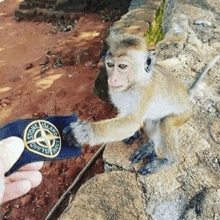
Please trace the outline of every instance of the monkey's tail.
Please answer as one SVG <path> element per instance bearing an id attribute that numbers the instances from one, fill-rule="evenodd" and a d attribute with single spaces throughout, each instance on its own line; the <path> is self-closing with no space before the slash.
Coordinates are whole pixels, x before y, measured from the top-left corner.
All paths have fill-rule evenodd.
<path id="1" fill-rule="evenodd" d="M 190 97 L 192 97 L 194 93 L 198 88 L 199 82 L 201 82 L 201 81 L 207 73 L 215 64 L 219 59 L 220 57 L 220 52 L 217 56 L 216 54 L 216 57 L 207 64 L 201 72 L 202 73 L 199 73 L 196 79 L 192 85 L 188 90 L 188 93 Z"/>

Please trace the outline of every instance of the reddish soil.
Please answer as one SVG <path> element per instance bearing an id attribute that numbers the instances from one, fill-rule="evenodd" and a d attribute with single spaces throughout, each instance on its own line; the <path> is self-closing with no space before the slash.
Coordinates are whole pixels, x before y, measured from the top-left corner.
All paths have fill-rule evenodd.
<path id="1" fill-rule="evenodd" d="M 112 22 L 102 22 L 101 16 L 93 13 L 85 14 L 81 13 L 78 21 L 74 29 L 68 32 L 54 32 L 51 24 L 22 21 L 17 23 L 14 18 L 14 12 L 20 2 L 11 0 L 6 0 L 0 3 L 0 112 L 1 116 L 0 121 L 0 125 L 17 119 L 28 118 L 50 115 L 65 115 L 77 113 L 80 119 L 85 119 L 90 121 L 94 121 L 111 117 L 115 114 L 111 106 L 99 99 L 94 92 L 94 82 L 99 71 L 97 66 L 103 46 L 103 42 L 107 30 Z M 18 220 L 22 219 L 29 220 L 43 220 L 64 192 L 71 184 L 82 169 L 99 147 L 91 148 L 85 146 L 81 157 L 60 161 L 46 162 L 42 170 L 43 176 L 43 181 L 40 186 L 30 191 L 27 195 L 7 203 L 0 207 L 0 219 L 5 219 Z M 103 163 L 101 159 L 98 159 L 90 172 L 90 176 L 103 172 Z M 53 68 L 53 65 L 59 56 L 64 66 Z"/>

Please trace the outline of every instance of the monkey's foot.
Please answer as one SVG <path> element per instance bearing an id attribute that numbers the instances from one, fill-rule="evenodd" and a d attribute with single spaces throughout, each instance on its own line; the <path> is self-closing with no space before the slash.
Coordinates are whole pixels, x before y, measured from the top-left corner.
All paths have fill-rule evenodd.
<path id="1" fill-rule="evenodd" d="M 69 146 L 73 145 L 74 144 L 83 144 L 89 141 L 90 137 L 89 135 L 90 127 L 88 123 L 86 122 L 81 121 L 77 121 L 77 122 L 70 123 L 70 125 L 64 128 L 62 132 L 63 134 L 63 138 L 65 139 Z"/>
<path id="2" fill-rule="evenodd" d="M 166 167 L 169 165 L 167 164 L 169 164 L 167 159 L 165 158 L 154 158 L 150 160 L 147 164 L 140 168 L 140 170 L 138 172 L 142 175 L 146 175 L 158 172 L 158 171 L 162 170 Z"/>
<path id="3" fill-rule="evenodd" d="M 131 144 L 141 136 L 141 133 L 139 129 L 138 131 L 136 131 L 134 135 L 128 138 L 123 140 L 124 143 L 128 145 L 130 145 Z"/>
<path id="4" fill-rule="evenodd" d="M 147 157 L 152 158 L 156 157 L 156 154 L 154 148 L 154 142 L 151 140 L 150 140 L 147 142 L 139 148 L 131 155 L 130 160 L 131 161 L 135 163 L 138 162 Z"/>

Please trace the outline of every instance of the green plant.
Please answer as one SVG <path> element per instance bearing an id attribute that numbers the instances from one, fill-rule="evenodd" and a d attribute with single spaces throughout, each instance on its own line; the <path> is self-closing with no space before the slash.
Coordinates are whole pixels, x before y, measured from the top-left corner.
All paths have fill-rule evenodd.
<path id="1" fill-rule="evenodd" d="M 158 42 L 162 40 L 164 36 L 161 25 L 162 21 L 164 5 L 164 2 L 163 2 L 158 10 L 156 14 L 156 16 L 146 34 L 144 35 L 146 39 L 148 45 L 152 46 L 156 44 Z"/>

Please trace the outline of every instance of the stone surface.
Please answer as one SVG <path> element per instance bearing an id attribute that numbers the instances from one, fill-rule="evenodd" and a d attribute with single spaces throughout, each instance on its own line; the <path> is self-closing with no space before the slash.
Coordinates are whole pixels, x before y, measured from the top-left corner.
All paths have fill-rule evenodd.
<path id="1" fill-rule="evenodd" d="M 137 1 L 139 0 L 133 0 L 130 5 L 128 13 L 122 16 L 120 20 L 114 23 L 113 28 L 117 29 L 121 31 L 125 31 L 132 34 L 136 34 L 142 36 L 146 33 L 150 26 L 156 15 L 156 13 L 160 6 L 163 1 L 162 0 L 154 1 L 149 1 L 143 0 Z"/>
<path id="2" fill-rule="evenodd" d="M 58 219 L 63 220 L 68 220 L 72 219 L 77 220 L 87 219 L 106 220 L 110 219 L 133 220 L 139 219 L 140 220 L 147 220 L 144 214 L 143 209 L 142 201 L 141 192 L 137 185 L 135 174 L 128 172 L 114 172 L 107 174 L 101 174 L 93 178 L 84 184 L 79 190 L 74 200 L 67 211 Z"/>

